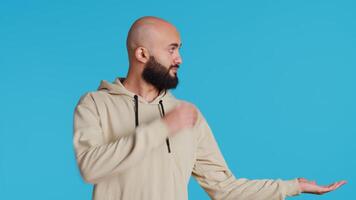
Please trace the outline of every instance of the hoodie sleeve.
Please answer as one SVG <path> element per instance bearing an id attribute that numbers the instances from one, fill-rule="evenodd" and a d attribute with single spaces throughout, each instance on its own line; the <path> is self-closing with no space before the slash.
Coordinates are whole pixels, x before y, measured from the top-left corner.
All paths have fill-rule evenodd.
<path id="1" fill-rule="evenodd" d="M 73 140 L 76 156 L 77 163 L 81 174 L 84 180 L 89 183 L 95 184 L 106 178 L 110 177 L 127 169 L 139 162 L 146 154 L 148 152 L 164 143 L 169 131 L 167 126 L 160 118 L 148 124 L 143 124 L 135 128 L 135 133 L 118 139 L 110 143 L 104 143 L 103 134 L 96 106 L 90 92 L 85 95 L 83 95 L 76 107 L 74 113 L 74 135 Z"/>
<path id="2" fill-rule="evenodd" d="M 192 174 L 200 185 L 212 199 L 217 200 L 282 200 L 288 196 L 294 196 L 301 193 L 297 179 L 289 180 L 283 180 L 279 179 L 275 180 L 264 179 L 258 180 L 250 180 L 243 178 L 236 179 L 228 167 L 220 151 L 217 143 L 213 135 L 211 130 L 203 116 L 200 114 L 200 122 L 197 127 L 200 133 L 198 140 L 197 158 L 193 170 Z"/>

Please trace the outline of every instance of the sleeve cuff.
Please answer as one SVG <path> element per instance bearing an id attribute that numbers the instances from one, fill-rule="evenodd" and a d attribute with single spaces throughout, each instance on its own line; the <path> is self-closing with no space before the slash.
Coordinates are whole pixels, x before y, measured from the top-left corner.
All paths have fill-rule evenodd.
<path id="1" fill-rule="evenodd" d="M 293 180 L 289 180 L 283 181 L 285 195 L 288 196 L 296 196 L 300 194 L 301 194 L 301 190 L 300 188 L 298 179 L 291 179 Z"/>

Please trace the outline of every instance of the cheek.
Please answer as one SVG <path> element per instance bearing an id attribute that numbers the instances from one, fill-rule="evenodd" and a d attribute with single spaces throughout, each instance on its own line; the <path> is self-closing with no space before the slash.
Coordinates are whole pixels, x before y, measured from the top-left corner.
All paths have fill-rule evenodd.
<path id="1" fill-rule="evenodd" d="M 172 57 L 169 55 L 167 56 L 162 56 L 158 58 L 155 59 L 161 64 L 168 68 L 172 65 L 173 61 Z"/>

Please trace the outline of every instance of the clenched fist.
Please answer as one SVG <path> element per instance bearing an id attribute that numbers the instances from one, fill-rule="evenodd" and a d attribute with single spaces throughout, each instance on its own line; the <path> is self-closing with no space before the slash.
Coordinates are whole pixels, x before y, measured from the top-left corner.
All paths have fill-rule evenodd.
<path id="1" fill-rule="evenodd" d="M 186 102 L 181 102 L 181 103 L 174 108 L 174 109 L 169 112 L 163 117 L 163 121 L 167 124 L 170 130 L 170 135 L 173 135 L 179 131 L 186 128 L 190 128 L 194 126 L 197 120 L 198 113 L 197 109 L 193 104 Z"/>

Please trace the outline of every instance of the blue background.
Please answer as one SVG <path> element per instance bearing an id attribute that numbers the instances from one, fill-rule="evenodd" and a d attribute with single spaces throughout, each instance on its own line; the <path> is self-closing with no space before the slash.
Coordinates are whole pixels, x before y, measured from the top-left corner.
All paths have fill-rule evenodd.
<path id="1" fill-rule="evenodd" d="M 229 166 L 237 177 L 246 177 L 251 179 L 272 178 L 289 179 L 302 176 L 325 185 L 340 179 L 348 179 L 348 184 L 336 191 L 322 196 L 304 195 L 292 198 L 297 200 L 320 199 L 353 199 L 356 186 L 356 145 L 356 79 L 356 2 L 351 0 L 245 1 L 112 1 L 19 1 L 1 0 L 0 5 L 0 135 L 0 199 L 90 199 L 92 186 L 83 182 L 76 167 L 72 144 L 72 120 L 74 107 L 82 94 L 96 89 L 101 79 L 112 80 L 117 76 L 125 76 L 128 64 L 125 43 L 127 31 L 134 20 L 145 15 L 159 16 L 173 23 L 180 31 L 183 44 L 182 51 L 183 63 L 179 71 L 180 85 L 173 93 L 178 97 L 195 103 L 206 116 Z M 209 199 L 192 177 L 189 187 L 189 199 Z"/>

